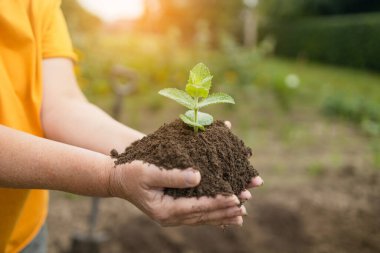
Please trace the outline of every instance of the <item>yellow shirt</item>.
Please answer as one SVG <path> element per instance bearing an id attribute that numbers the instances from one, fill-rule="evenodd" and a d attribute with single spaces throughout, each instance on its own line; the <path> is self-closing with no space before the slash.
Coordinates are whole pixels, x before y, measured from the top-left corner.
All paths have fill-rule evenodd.
<path id="1" fill-rule="evenodd" d="M 67 57 L 75 59 L 65 21 L 60 8 L 60 1 L 56 0 L 0 0 L 0 124 L 38 136 L 44 136 L 40 120 L 40 112 L 42 100 L 42 78 L 41 68 L 43 58 L 54 57 Z M 0 252 L 20 252 L 36 235 L 45 221 L 47 213 L 48 197 L 48 192 L 44 190 L 14 189 L 0 188 Z"/>

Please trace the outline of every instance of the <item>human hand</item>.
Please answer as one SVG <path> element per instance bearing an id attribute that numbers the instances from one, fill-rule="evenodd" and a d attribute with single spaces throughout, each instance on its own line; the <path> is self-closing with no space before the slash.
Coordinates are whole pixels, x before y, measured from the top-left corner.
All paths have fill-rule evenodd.
<path id="1" fill-rule="evenodd" d="M 131 163 L 115 166 L 110 172 L 109 189 L 110 195 L 128 200 L 151 218 L 163 226 L 190 225 L 200 225 L 204 224 L 217 225 L 237 225 L 241 226 L 243 222 L 242 216 L 246 215 L 246 210 L 244 206 L 239 206 L 240 202 L 236 195 L 228 196 L 223 196 L 219 195 L 214 198 L 209 197 L 191 198 L 174 198 L 163 193 L 163 188 L 187 188 L 197 186 L 200 182 L 201 177 L 198 171 L 191 169 L 182 170 L 176 169 L 169 170 L 161 169 L 153 165 L 145 163 L 141 161 L 134 161 Z"/>
<path id="2" fill-rule="evenodd" d="M 248 185 L 246 187 L 247 189 L 257 187 L 262 186 L 264 183 L 263 179 L 259 176 L 252 178 Z M 245 190 L 239 195 L 239 200 L 240 198 L 241 202 L 244 202 L 252 198 L 252 197 L 251 193 L 247 190 Z M 232 125 L 230 121 L 224 121 L 225 125 L 230 129 L 231 129 Z"/>

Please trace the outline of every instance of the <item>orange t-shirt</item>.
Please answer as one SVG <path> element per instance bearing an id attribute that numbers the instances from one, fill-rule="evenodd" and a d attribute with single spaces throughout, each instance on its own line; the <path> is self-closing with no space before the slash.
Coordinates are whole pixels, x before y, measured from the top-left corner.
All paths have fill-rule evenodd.
<path id="1" fill-rule="evenodd" d="M 41 68 L 43 59 L 51 57 L 67 57 L 75 59 L 65 21 L 60 8 L 60 0 L 12 0 L 10 1 L 0 1 L 0 124 L 38 136 L 43 136 L 43 131 L 40 119 L 40 112 L 42 100 L 42 77 Z M 0 252 L 12 253 L 21 251 L 36 235 L 45 221 L 47 213 L 48 201 L 48 191 L 41 190 L 0 188 Z"/>

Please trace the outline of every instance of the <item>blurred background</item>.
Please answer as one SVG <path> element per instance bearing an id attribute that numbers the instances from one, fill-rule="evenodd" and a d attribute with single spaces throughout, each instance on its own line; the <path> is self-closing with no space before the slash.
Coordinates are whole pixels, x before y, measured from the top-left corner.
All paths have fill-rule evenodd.
<path id="1" fill-rule="evenodd" d="M 380 252 L 380 1 L 374 0 L 168 0 L 62 0 L 62 6 L 79 60 L 76 66 L 78 81 L 89 100 L 120 119 L 124 123 L 145 133 L 151 133 L 163 124 L 176 118 L 184 109 L 156 93 L 164 87 L 184 88 L 191 68 L 200 61 L 208 65 L 213 75 L 214 92 L 219 90 L 233 95 L 237 103 L 233 106 L 219 105 L 206 109 L 217 118 L 232 121 L 233 130 L 254 152 L 252 162 L 265 180 L 265 186 L 252 191 L 254 198 L 247 205 L 249 215 L 245 220 L 244 228 L 223 230 L 211 227 L 193 228 L 161 228 L 124 201 L 115 199 L 101 200 L 96 231 L 102 231 L 109 236 L 103 243 L 101 252 L 361 252 Z M 49 252 L 69 252 L 72 238 L 73 233 L 86 233 L 91 202 L 89 198 L 53 191 L 48 222 L 50 231 Z M 128 89 L 120 94 L 120 83 Z"/>

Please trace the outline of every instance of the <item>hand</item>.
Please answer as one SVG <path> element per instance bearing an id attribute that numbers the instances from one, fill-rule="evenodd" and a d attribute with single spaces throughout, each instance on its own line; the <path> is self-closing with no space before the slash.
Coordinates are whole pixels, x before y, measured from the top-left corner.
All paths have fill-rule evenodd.
<path id="1" fill-rule="evenodd" d="M 252 178 L 250 182 L 247 186 L 248 189 L 251 188 L 262 186 L 264 183 L 263 179 L 259 176 Z M 252 198 L 252 197 L 251 193 L 247 190 L 245 190 L 239 195 L 239 199 L 243 202 L 244 202 Z M 225 125 L 230 129 L 231 129 L 232 125 L 230 121 L 224 121 Z"/>
<path id="2" fill-rule="evenodd" d="M 111 170 L 109 184 L 109 191 L 111 196 L 119 197 L 128 200 L 151 218 L 163 226 L 212 224 L 210 225 L 237 225 L 241 226 L 243 222 L 242 216 L 247 214 L 244 206 L 239 206 L 239 200 L 236 195 L 228 196 L 221 196 L 219 195 L 215 198 L 208 197 L 194 198 L 175 198 L 163 194 L 163 188 L 187 188 L 197 186 L 200 182 L 200 173 L 192 169 L 181 170 L 175 169 L 170 170 L 160 169 L 156 166 L 138 161 L 134 161 L 130 163 L 117 166 Z"/>

